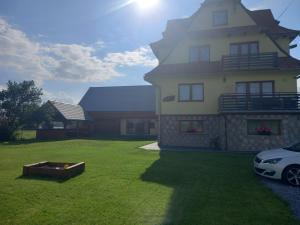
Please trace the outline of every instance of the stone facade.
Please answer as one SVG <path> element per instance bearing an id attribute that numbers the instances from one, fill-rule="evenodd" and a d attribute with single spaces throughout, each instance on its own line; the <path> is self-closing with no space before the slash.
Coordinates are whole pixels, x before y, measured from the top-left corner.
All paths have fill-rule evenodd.
<path id="1" fill-rule="evenodd" d="M 300 141 L 300 119 L 299 115 L 293 114 L 262 114 L 244 115 L 238 114 L 240 115 L 226 115 L 227 137 L 227 149 L 235 151 L 258 151 L 262 150 L 275 148 L 284 146 L 289 145 L 295 142 Z M 248 135 L 247 130 L 247 121 L 252 119 L 259 120 L 281 120 L 281 135 Z"/>
<path id="2" fill-rule="evenodd" d="M 215 139 L 220 137 L 220 121 L 219 116 L 215 115 L 208 116 L 202 115 L 193 116 L 189 115 L 181 116 L 183 115 L 167 115 L 169 116 L 162 115 L 160 118 L 160 128 L 159 143 L 161 146 L 182 147 L 196 147 L 209 148 L 214 147 L 213 143 Z M 203 125 L 204 133 L 186 134 L 180 132 L 179 122 L 183 120 L 203 120 Z"/>
<path id="3" fill-rule="evenodd" d="M 257 151 L 285 146 L 295 142 L 300 141 L 300 115 L 292 114 L 228 114 L 226 115 L 164 115 L 160 116 L 160 128 L 159 143 L 161 146 L 180 147 L 214 148 L 218 147 L 220 150 L 241 151 Z M 247 121 L 252 119 L 259 120 L 281 120 L 281 135 L 248 135 L 247 126 Z M 182 120 L 202 120 L 204 132 L 201 134 L 186 134 L 180 132 L 179 123 Z"/>

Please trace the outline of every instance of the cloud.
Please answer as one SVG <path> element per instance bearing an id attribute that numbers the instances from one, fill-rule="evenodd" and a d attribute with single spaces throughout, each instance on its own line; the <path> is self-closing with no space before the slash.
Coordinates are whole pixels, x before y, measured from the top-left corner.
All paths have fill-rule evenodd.
<path id="1" fill-rule="evenodd" d="M 141 61 L 143 66 L 151 67 L 155 67 L 158 63 L 158 61 L 152 57 L 151 56 L 151 49 L 148 47 L 141 47 L 133 51 L 127 51 L 123 53 L 109 53 L 104 59 L 104 61 L 112 64 L 118 66 L 130 66 L 128 67 L 141 65 Z"/>
<path id="2" fill-rule="evenodd" d="M 6 90 L 6 86 L 2 85 L 0 85 L 0 91 L 4 90 L 5 88 Z"/>
<path id="3" fill-rule="evenodd" d="M 95 53 L 106 45 L 103 41 L 98 41 L 94 44 L 90 46 L 76 44 L 42 43 L 32 40 L 23 32 L 17 28 L 7 23 L 7 21 L 0 17 L 0 69 L 7 69 L 16 73 L 26 79 L 33 79 L 39 84 L 46 80 L 58 80 L 84 82 L 99 82 L 108 80 L 122 75 L 117 68 L 128 66 L 127 67 L 137 66 L 154 67 L 157 63 L 152 54 L 150 48 L 146 47 L 141 47 L 132 51 L 116 53 L 109 53 L 102 58 L 97 57 Z"/>
<path id="4" fill-rule="evenodd" d="M 63 91 L 56 92 L 54 95 L 54 93 L 43 90 L 43 94 L 42 98 L 45 102 L 49 100 L 54 101 L 66 103 L 71 104 L 76 104 L 78 103 L 78 99 L 76 99 L 72 96 Z"/>

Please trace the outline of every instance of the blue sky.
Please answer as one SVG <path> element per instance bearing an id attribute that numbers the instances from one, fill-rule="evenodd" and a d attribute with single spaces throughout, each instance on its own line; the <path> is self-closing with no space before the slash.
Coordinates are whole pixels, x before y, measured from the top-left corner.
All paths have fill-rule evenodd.
<path id="1" fill-rule="evenodd" d="M 146 84 L 143 80 L 144 73 L 151 70 L 157 63 L 148 46 L 149 43 L 159 40 L 165 28 L 168 19 L 188 17 L 200 7 L 202 0 L 163 0 L 155 7 L 141 10 L 135 3 L 122 7 L 128 0 L 0 0 L 0 88 L 3 88 L 8 80 L 23 80 L 33 79 L 44 90 L 46 98 L 76 103 L 90 86 L 102 86 L 135 85 Z M 283 0 L 243 0 L 244 5 L 251 9 L 258 9 L 271 8 L 276 19 L 291 1 Z M 300 30 L 300 1 L 294 0 L 290 8 L 280 19 L 281 25 L 291 28 Z M 300 58 L 300 42 L 299 38 L 294 42 L 299 44 L 298 48 L 292 51 L 293 56 Z"/>

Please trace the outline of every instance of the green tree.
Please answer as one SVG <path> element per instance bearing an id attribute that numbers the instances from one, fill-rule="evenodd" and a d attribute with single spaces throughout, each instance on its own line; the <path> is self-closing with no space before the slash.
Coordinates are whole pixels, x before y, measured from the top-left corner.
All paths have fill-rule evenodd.
<path id="1" fill-rule="evenodd" d="M 0 91 L 0 139 L 5 140 L 13 138 L 16 131 L 21 128 L 29 122 L 32 118 L 33 113 L 40 107 L 41 102 L 42 90 L 35 85 L 34 81 L 27 81 L 19 82 L 8 81 L 7 85 L 7 89 Z"/>
<path id="2" fill-rule="evenodd" d="M 43 125 L 44 128 L 51 129 L 53 126 L 52 122 L 56 120 L 57 118 L 57 114 L 55 110 L 50 106 L 49 102 L 47 102 L 45 103 L 35 111 L 33 112 L 32 117 L 31 123 L 34 127 L 38 127 L 39 125 Z"/>

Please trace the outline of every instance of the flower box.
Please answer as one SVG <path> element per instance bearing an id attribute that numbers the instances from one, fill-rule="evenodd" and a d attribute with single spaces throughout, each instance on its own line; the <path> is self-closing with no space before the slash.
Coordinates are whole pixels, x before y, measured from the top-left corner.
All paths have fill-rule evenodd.
<path id="1" fill-rule="evenodd" d="M 258 135 L 271 135 L 272 133 L 272 129 L 265 127 L 260 127 L 262 128 L 257 128 L 256 131 Z"/>

